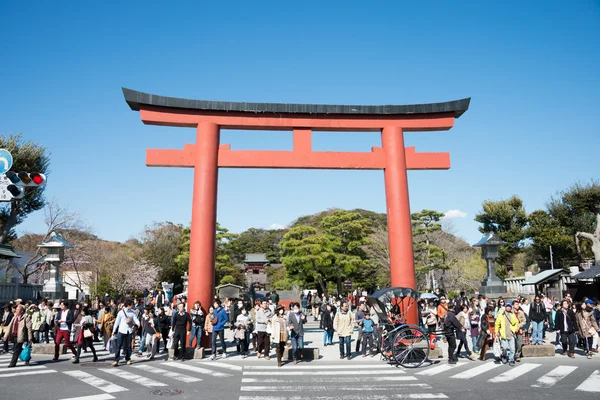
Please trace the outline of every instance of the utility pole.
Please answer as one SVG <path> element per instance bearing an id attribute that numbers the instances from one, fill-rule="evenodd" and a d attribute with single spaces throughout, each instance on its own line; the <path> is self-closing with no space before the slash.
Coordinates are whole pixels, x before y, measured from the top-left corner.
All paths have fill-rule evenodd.
<path id="1" fill-rule="evenodd" d="M 552 246 L 550 245 L 549 247 L 550 251 L 551 267 L 552 271 L 554 269 L 553 258 Z"/>

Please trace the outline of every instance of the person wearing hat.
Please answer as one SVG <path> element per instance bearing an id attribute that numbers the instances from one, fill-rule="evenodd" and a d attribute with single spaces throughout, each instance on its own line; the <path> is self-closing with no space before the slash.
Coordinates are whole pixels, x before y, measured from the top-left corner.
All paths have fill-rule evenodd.
<path id="1" fill-rule="evenodd" d="M 600 329 L 594 317 L 593 311 L 594 303 L 591 299 L 587 299 L 580 307 L 577 311 L 576 316 L 577 323 L 579 330 L 579 335 L 584 339 L 586 355 L 588 359 L 592 359 L 594 338 L 600 330 Z"/>
<path id="2" fill-rule="evenodd" d="M 285 345 L 287 341 L 287 332 L 286 330 L 287 324 L 285 316 L 285 310 L 283 306 L 277 306 L 275 310 L 275 314 L 272 319 L 272 330 L 273 340 L 277 343 L 276 348 L 277 364 L 278 368 L 282 366 L 283 353 L 285 349 Z"/>
<path id="3" fill-rule="evenodd" d="M 504 312 L 497 316 L 495 324 L 497 335 L 496 340 L 500 339 L 502 348 L 509 351 L 508 359 L 510 367 L 515 365 L 515 335 L 519 328 L 519 321 L 517 317 L 513 312 L 511 302 L 504 304 Z M 496 363 L 500 363 L 500 361 L 496 361 Z"/>

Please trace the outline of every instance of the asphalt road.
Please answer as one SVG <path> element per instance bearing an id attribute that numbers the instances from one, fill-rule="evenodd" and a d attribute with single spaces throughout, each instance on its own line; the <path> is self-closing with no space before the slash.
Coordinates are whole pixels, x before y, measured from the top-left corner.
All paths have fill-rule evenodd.
<path id="1" fill-rule="evenodd" d="M 378 359 L 357 357 L 351 360 L 322 360 L 285 365 L 277 369 L 274 357 L 269 361 L 253 357 L 243 360 L 238 356 L 212 361 L 206 360 L 166 361 L 164 357 L 152 361 L 133 356 L 134 364 L 129 366 L 110 367 L 111 355 L 103 350 L 98 363 L 91 363 L 91 354 L 86 354 L 79 365 L 71 364 L 70 355 L 62 355 L 60 362 L 51 362 L 51 356 L 34 355 L 31 366 L 7 369 L 9 355 L 0 356 L 0 399 L 32 400 L 45 399 L 73 399 L 90 400 L 171 398 L 175 399 L 264 400 L 302 399 L 339 400 L 436 399 L 522 399 L 575 398 L 579 400 L 600 400 L 600 356 L 590 360 L 580 357 L 573 360 L 562 356 L 524 360 L 513 367 L 495 364 L 491 361 L 461 361 L 455 366 L 442 361 L 416 369 L 404 369 L 388 365 Z"/>

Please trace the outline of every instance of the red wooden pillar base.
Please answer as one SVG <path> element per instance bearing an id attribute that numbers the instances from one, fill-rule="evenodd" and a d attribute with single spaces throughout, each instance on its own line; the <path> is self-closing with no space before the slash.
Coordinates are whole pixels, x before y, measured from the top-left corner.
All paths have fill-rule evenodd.
<path id="1" fill-rule="evenodd" d="M 385 167 L 384 174 L 386 194 L 389 244 L 391 285 L 416 289 L 416 283 L 413 253 L 412 230 L 409 199 L 405 149 L 402 128 L 392 126 L 382 129 L 382 145 L 385 155 Z M 411 307 L 407 316 L 407 323 L 417 323 L 417 308 L 416 304 Z"/>
<path id="2" fill-rule="evenodd" d="M 200 301 L 205 311 L 213 304 L 214 292 L 215 244 L 217 200 L 218 168 L 218 155 L 220 131 L 218 125 L 211 123 L 199 123 L 197 129 L 194 163 L 194 179 L 192 213 L 190 247 L 188 291 L 188 304 L 190 309 L 195 301 Z M 209 347 L 209 339 L 203 335 L 202 343 L 203 347 Z"/>

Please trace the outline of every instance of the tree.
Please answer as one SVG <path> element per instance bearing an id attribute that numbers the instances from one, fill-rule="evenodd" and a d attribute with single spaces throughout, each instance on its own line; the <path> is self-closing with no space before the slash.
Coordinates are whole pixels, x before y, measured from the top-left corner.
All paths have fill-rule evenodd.
<path id="1" fill-rule="evenodd" d="M 387 227 L 379 226 L 371 233 L 369 242 L 363 248 L 367 256 L 368 264 L 363 273 L 362 281 L 365 288 L 382 287 L 390 286 L 390 266 L 389 239 Z"/>
<path id="2" fill-rule="evenodd" d="M 0 148 L 3 148 L 11 152 L 13 159 L 13 165 L 11 169 L 15 171 L 36 172 L 42 173 L 48 175 L 48 168 L 50 163 L 49 154 L 45 147 L 31 141 L 24 141 L 20 134 L 9 135 L 3 134 L 0 137 Z M 46 204 L 43 194 L 45 188 L 25 187 L 25 196 L 21 199 L 14 199 L 7 203 L 0 204 L 0 222 L 1 226 L 0 235 L 0 244 L 15 238 L 14 228 L 25 220 L 28 215 L 43 208 Z"/>
<path id="3" fill-rule="evenodd" d="M 596 264 L 600 264 L 600 183 L 597 181 L 593 181 L 587 185 L 579 183 L 574 184 L 568 189 L 560 193 L 559 197 L 555 197 L 551 199 L 548 205 L 548 211 L 553 217 L 575 237 L 578 249 L 578 253 L 582 253 L 579 243 L 579 239 L 584 239 L 587 243 L 588 248 L 583 247 L 583 255 L 587 251 L 593 254 Z"/>
<path id="4" fill-rule="evenodd" d="M 478 230 L 483 233 L 492 232 L 497 233 L 498 237 L 507 244 L 500 247 L 498 263 L 505 266 L 507 273 L 512 273 L 513 256 L 522 250 L 523 241 L 526 237 L 527 214 L 524 208 L 522 200 L 514 194 L 510 199 L 495 201 L 487 200 L 483 202 L 482 211 L 476 215 L 475 220 L 483 225 Z"/>
<path id="5" fill-rule="evenodd" d="M 559 221 L 545 210 L 536 210 L 528 215 L 528 225 L 526 233 L 531 242 L 530 247 L 538 258 L 550 262 L 550 247 L 552 247 L 553 262 L 557 265 L 563 267 L 568 266 L 569 260 L 575 259 L 577 255 L 573 238 L 573 234 L 569 232 L 569 229 L 560 225 Z"/>
<path id="6" fill-rule="evenodd" d="M 41 248 L 37 246 L 47 239 L 53 231 L 61 232 L 67 230 L 82 230 L 90 228 L 85 228 L 78 214 L 70 211 L 65 207 L 61 206 L 54 200 L 47 203 L 44 208 L 45 222 L 47 229 L 44 235 L 38 235 L 26 234 L 22 242 L 16 241 L 14 246 L 17 250 L 33 252 L 33 254 L 26 262 L 24 266 L 20 269 L 16 264 L 11 264 L 11 268 L 15 270 L 22 278 L 24 283 L 28 283 L 30 277 L 35 274 L 40 275 L 39 272 L 47 266 L 42 260 L 44 256 Z M 41 239 L 36 245 L 33 241 Z"/>
<path id="7" fill-rule="evenodd" d="M 270 230 L 251 228 L 231 240 L 231 251 L 234 262 L 241 263 L 245 259 L 245 255 L 249 253 L 265 253 L 268 260 L 273 263 L 279 263 L 281 255 L 280 253 L 279 244 L 287 230 L 283 229 L 275 230 Z"/>
<path id="8" fill-rule="evenodd" d="M 442 248 L 432 243 L 432 237 L 435 232 L 439 232 L 442 229 L 440 221 L 444 214 L 433 210 L 425 209 L 419 212 L 411 214 L 413 239 L 413 244 L 415 263 L 415 268 L 417 273 L 425 274 L 427 288 L 432 288 L 434 280 L 434 270 L 440 270 L 447 269 L 446 259 L 446 255 Z"/>
<path id="9" fill-rule="evenodd" d="M 316 228 L 313 227 L 300 225 L 289 230 L 285 235 L 280 245 L 282 250 L 282 261 L 286 269 L 288 275 L 293 281 L 306 286 L 317 282 L 324 294 L 328 295 L 326 282 L 330 275 L 330 267 L 335 260 L 333 245 L 329 237 L 318 233 Z"/>
<path id="10" fill-rule="evenodd" d="M 227 276 L 233 277 L 236 281 L 230 282 L 230 277 L 225 282 L 232 283 L 242 286 L 246 284 L 244 275 L 240 269 L 234 263 L 232 259 L 232 254 L 231 243 L 238 235 L 231 233 L 217 222 L 216 227 L 215 267 L 215 284 L 225 284 L 221 281 Z M 175 257 L 175 261 L 181 271 L 189 271 L 189 254 L 190 238 L 191 232 L 189 227 L 182 230 L 182 242 L 179 255 Z"/>
<path id="11" fill-rule="evenodd" d="M 140 237 L 142 250 L 142 258 L 146 260 L 149 264 L 158 268 L 158 275 L 157 279 L 162 282 L 172 282 L 181 286 L 182 280 L 181 276 L 187 269 L 187 264 L 184 265 L 177 262 L 177 257 L 181 255 L 184 247 L 184 243 L 187 237 L 187 256 L 189 259 L 189 229 L 184 235 L 184 229 L 182 225 L 172 223 L 172 222 L 156 222 L 145 227 Z"/>
<path id="12" fill-rule="evenodd" d="M 367 255 L 363 247 L 370 242 L 369 234 L 371 233 L 371 221 L 363 217 L 360 213 L 341 210 L 336 210 L 333 214 L 324 218 L 321 223 L 321 228 L 330 241 L 335 256 L 334 261 L 331 267 L 334 275 L 337 286 L 338 294 L 343 293 L 342 287 L 342 283 L 345 278 L 357 278 L 361 277 L 360 271 L 367 266 Z"/>

